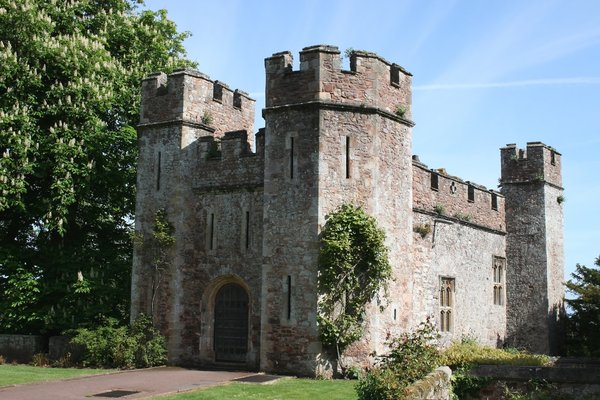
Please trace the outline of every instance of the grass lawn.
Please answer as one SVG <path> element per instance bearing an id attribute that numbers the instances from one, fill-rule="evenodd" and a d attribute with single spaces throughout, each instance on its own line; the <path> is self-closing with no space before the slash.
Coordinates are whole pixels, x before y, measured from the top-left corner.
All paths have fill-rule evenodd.
<path id="1" fill-rule="evenodd" d="M 22 384 L 45 381 L 66 379 L 81 376 L 114 372 L 116 370 L 100 369 L 88 369 L 66 368 L 51 368 L 37 367 L 26 365 L 20 365 L 4 364 L 0 366 L 0 387 L 17 384 Z"/>
<path id="2" fill-rule="evenodd" d="M 318 380 L 289 378 L 280 380 L 270 384 L 234 383 L 162 398 L 164 400 L 221 400 L 225 399 L 262 400 L 351 400 L 358 399 L 354 387 L 357 381 L 345 380 Z"/>

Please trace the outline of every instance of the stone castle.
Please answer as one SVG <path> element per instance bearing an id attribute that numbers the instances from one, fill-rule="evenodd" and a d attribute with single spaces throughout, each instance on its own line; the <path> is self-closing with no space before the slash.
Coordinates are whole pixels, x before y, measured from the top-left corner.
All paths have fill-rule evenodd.
<path id="1" fill-rule="evenodd" d="M 320 342 L 317 322 L 317 263 L 320 231 L 328 214 L 344 202 L 362 206 L 385 231 L 394 278 L 387 303 L 370 305 L 364 337 L 343 355 L 350 362 L 369 363 L 369 352 L 384 352 L 387 339 L 432 317 L 446 342 L 468 335 L 487 345 L 525 347 L 535 352 L 552 353 L 556 347 L 556 324 L 563 297 L 563 230 L 561 154 L 541 142 L 529 142 L 525 150 L 510 144 L 501 149 L 501 191 L 495 191 L 430 168 L 412 154 L 411 73 L 373 53 L 354 51 L 350 58 L 350 71 L 342 70 L 338 47 L 319 45 L 302 49 L 299 70 L 293 70 L 291 52 L 276 53 L 265 60 L 266 86 L 265 127 L 253 135 L 255 101 L 245 94 L 194 70 L 152 75 L 142 81 L 136 216 L 136 231 L 141 239 L 135 246 L 132 285 L 132 318 L 141 313 L 152 314 L 157 325 L 167 337 L 170 362 L 208 366 L 230 366 L 312 376 L 331 369 L 331 358 Z M 173 227 L 174 244 L 162 249 L 164 262 L 158 265 L 156 244 L 152 240 L 156 217 L 160 209 Z"/>

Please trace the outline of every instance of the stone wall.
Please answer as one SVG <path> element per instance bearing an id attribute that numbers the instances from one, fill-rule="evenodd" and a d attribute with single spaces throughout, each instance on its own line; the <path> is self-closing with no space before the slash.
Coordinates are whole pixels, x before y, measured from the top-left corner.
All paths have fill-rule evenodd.
<path id="1" fill-rule="evenodd" d="M 38 353 L 45 353 L 47 350 L 47 341 L 43 336 L 33 335 L 0 334 L 0 355 L 4 357 L 7 362 L 12 362 L 27 363 L 31 361 L 33 356 Z"/>
<path id="2" fill-rule="evenodd" d="M 429 212 L 436 212 L 443 211 L 444 215 L 468 222 L 494 230 L 505 231 L 505 207 L 503 195 L 493 190 L 489 190 L 482 186 L 447 174 L 444 170 L 429 170 L 426 165 L 418 161 L 413 161 L 413 207 L 418 210 Z M 471 198 L 468 196 L 471 191 Z"/>
<path id="3" fill-rule="evenodd" d="M 438 368 L 429 374 L 424 378 L 411 385 L 407 390 L 406 396 L 402 399 L 407 400 L 449 400 L 451 397 L 451 377 L 452 373 L 449 367 L 444 366 Z"/>
<path id="4" fill-rule="evenodd" d="M 151 247 L 154 219 L 157 211 L 163 209 L 174 229 L 175 244 L 168 251 L 168 265 L 162 273 L 154 304 L 154 321 L 167 338 L 170 362 L 209 365 L 215 363 L 214 342 L 214 303 L 218 289 L 229 283 L 235 283 L 245 290 L 249 299 L 247 369 L 258 369 L 261 305 L 262 215 L 263 150 L 264 134 L 258 134 L 257 153 L 251 151 L 253 139 L 246 132 L 252 132 L 255 102 L 242 93 L 235 92 L 197 72 L 181 71 L 168 76 L 161 74 L 152 76 L 143 82 L 141 121 L 139 128 L 139 147 L 136 217 L 136 240 L 132 278 L 132 318 L 142 312 L 149 314 L 152 310 L 152 268 L 155 249 Z M 221 89 L 220 98 L 215 91 L 215 85 Z M 206 113 L 210 114 L 211 121 L 203 120 Z"/>
<path id="5" fill-rule="evenodd" d="M 414 212 L 414 227 L 429 225 L 431 231 L 425 235 L 417 232 L 413 232 L 414 248 L 414 272 L 415 290 L 414 295 L 415 309 L 414 318 L 416 323 L 424 321 L 428 317 L 433 317 L 433 322 L 441 329 L 440 288 L 441 278 L 454 278 L 454 297 L 452 307 L 452 318 L 450 330 L 442 333 L 441 343 L 447 344 L 454 340 L 459 340 L 464 336 L 474 337 L 483 344 L 494 346 L 500 345 L 504 342 L 506 331 L 506 304 L 503 300 L 500 304 L 494 304 L 494 276 L 493 267 L 494 257 L 505 258 L 505 233 L 497 231 L 493 231 L 459 220 L 447 218 L 430 213 Z M 505 295 L 506 285 L 504 281 L 503 297 Z"/>
<path id="6" fill-rule="evenodd" d="M 543 353 L 556 353 L 558 344 L 556 339 L 557 323 L 562 307 L 564 292 L 563 282 L 564 262 L 562 224 L 563 216 L 561 201 L 562 193 L 560 169 L 561 157 L 555 150 L 539 142 L 532 142 L 527 144 L 526 150 L 518 150 L 514 144 L 501 149 L 502 173 L 501 184 L 506 203 L 507 247 L 507 266 L 509 273 L 507 277 L 507 324 L 508 344 L 517 347 L 524 347 L 534 352 Z"/>
<path id="7" fill-rule="evenodd" d="M 550 392 L 554 398 L 591 400 L 600 398 L 600 373 L 597 365 L 579 365 L 573 368 L 563 367 L 525 367 L 490 365 L 483 365 L 475 368 L 470 372 L 473 376 L 491 378 L 493 382 L 481 389 L 478 395 L 473 396 L 473 399 L 490 400 L 502 400 L 506 398 L 506 388 L 523 393 L 532 393 L 536 391 L 543 391 Z"/>
<path id="8" fill-rule="evenodd" d="M 326 354 L 322 354 L 316 325 L 318 234 L 328 214 L 347 201 L 362 206 L 375 217 L 388 236 L 388 245 L 395 278 L 390 287 L 391 301 L 384 312 L 379 312 L 379 303 L 370 309 L 364 338 L 346 353 L 347 357 L 365 362 L 368 354 L 374 350 L 382 351 L 388 336 L 407 328 L 412 306 L 410 273 L 411 257 L 411 132 L 412 123 L 405 119 L 410 113 L 410 75 L 372 54 L 358 53 L 353 55 L 353 72 L 341 71 L 339 49 L 329 46 L 314 46 L 301 51 L 300 71 L 291 71 L 291 53 L 278 53 L 265 61 L 267 72 L 267 107 L 263 112 L 266 121 L 264 250 L 265 270 L 263 330 L 266 334 L 262 342 L 263 368 L 295 371 L 314 371 L 316 365 L 328 363 Z M 281 310 L 286 308 L 281 282 L 286 282 L 287 276 L 291 277 L 294 289 L 292 318 L 281 318 Z M 405 107 L 408 113 L 401 117 L 393 112 L 397 105 Z M 397 74 L 397 82 L 391 82 L 393 73 Z"/>

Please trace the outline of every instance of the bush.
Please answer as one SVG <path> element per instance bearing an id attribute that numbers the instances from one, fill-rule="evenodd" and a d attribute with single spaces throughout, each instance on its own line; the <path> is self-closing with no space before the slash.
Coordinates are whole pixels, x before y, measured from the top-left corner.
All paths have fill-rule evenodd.
<path id="1" fill-rule="evenodd" d="M 49 366 L 49 362 L 48 355 L 44 353 L 37 353 L 33 355 L 32 360 L 30 364 L 37 367 L 45 367 Z"/>
<path id="2" fill-rule="evenodd" d="M 390 350 L 387 355 L 380 357 L 377 367 L 368 372 L 364 378 L 360 379 L 356 387 L 359 400 L 389 400 L 403 398 L 407 387 L 413 383 L 423 378 L 441 364 L 436 341 L 439 336 L 432 323 L 428 320 L 420 325 L 414 332 L 403 333 L 397 338 L 388 343 Z"/>
<path id="3" fill-rule="evenodd" d="M 480 345 L 473 341 L 468 341 L 454 342 L 451 346 L 444 351 L 441 356 L 441 363 L 448 366 L 453 369 L 477 364 L 484 365 L 502 365 L 525 366 L 542 366 L 550 364 L 551 360 L 549 356 L 529 353 L 515 349 L 499 349 Z"/>
<path id="4" fill-rule="evenodd" d="M 542 366 L 550 364 L 551 360 L 547 355 L 532 354 L 516 349 L 499 349 L 480 345 L 474 340 L 466 338 L 459 342 L 455 342 L 441 354 L 440 363 L 448 366 L 453 370 L 452 381 L 453 399 L 462 399 L 476 393 L 490 382 L 491 378 L 480 377 L 476 377 L 470 374 L 470 369 L 475 365 L 502 365 L 525 366 Z"/>
<path id="5" fill-rule="evenodd" d="M 81 328 L 76 330 L 72 340 L 74 344 L 82 345 L 84 349 L 83 362 L 84 366 L 111 368 L 144 368 L 164 364 L 166 360 L 166 349 L 164 337 L 152 326 L 152 321 L 146 316 L 142 315 L 135 320 L 131 327 L 118 326 L 116 319 L 107 319 L 104 326 L 94 329 Z"/>

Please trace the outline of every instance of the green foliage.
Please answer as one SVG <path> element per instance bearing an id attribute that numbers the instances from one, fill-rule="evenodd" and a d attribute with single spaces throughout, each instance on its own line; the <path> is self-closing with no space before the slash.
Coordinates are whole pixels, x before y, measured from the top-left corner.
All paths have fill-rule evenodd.
<path id="1" fill-rule="evenodd" d="M 426 223 L 428 224 L 422 224 L 416 225 L 414 226 L 413 231 L 421 235 L 422 238 L 425 238 L 428 234 L 432 232 L 432 229 L 431 224 Z"/>
<path id="2" fill-rule="evenodd" d="M 434 207 L 434 212 L 435 212 L 440 216 L 442 216 L 446 214 L 446 211 L 444 206 L 440 204 L 436 204 Z"/>
<path id="3" fill-rule="evenodd" d="M 29 326 L 39 326 L 43 321 L 43 317 L 35 307 L 40 295 L 40 283 L 35 274 L 17 266 L 13 270 L 11 276 L 6 276 L 2 285 L 0 286 L 3 290 L 3 296 L 0 297 L 0 326 L 7 330 L 17 332 L 27 332 Z"/>
<path id="4" fill-rule="evenodd" d="M 161 283 L 164 272 L 168 267 L 171 258 L 170 251 L 175 242 L 174 231 L 174 227 L 168 220 L 166 210 L 161 209 L 156 212 L 154 221 L 151 248 L 153 252 L 152 267 L 152 292 L 150 316 L 154 318 L 154 309 L 156 297 Z"/>
<path id="5" fill-rule="evenodd" d="M 188 33 L 178 33 L 175 24 L 166 17 L 166 11 L 141 11 L 137 0 L 72 1 L 22 0 L 16 1 L 0 0 L 0 300 L 0 331 L 22 333 L 57 333 L 69 327 L 96 323 L 102 315 L 127 320 L 132 246 L 130 236 L 135 200 L 137 137 L 134 127 L 138 121 L 141 79 L 152 72 L 195 65 L 185 58 L 183 43 Z M 27 292 L 26 286 L 34 283 L 37 290 L 28 299 L 15 300 L 15 291 Z M 18 317 L 6 301 L 25 301 Z M 16 276 L 27 276 L 17 286 L 8 280 Z"/>
<path id="6" fill-rule="evenodd" d="M 458 212 L 457 212 L 453 214 L 453 217 L 461 221 L 468 222 L 472 221 L 471 220 L 471 215 L 469 214 Z"/>
<path id="7" fill-rule="evenodd" d="M 405 106 L 401 105 L 397 105 L 395 110 L 395 114 L 398 116 L 402 118 L 405 114 L 407 110 Z"/>
<path id="8" fill-rule="evenodd" d="M 201 118 L 201 120 L 202 124 L 210 126 L 211 125 L 213 120 L 212 117 L 211 113 L 205 110 Z"/>
<path id="9" fill-rule="evenodd" d="M 391 276 L 391 267 L 388 260 L 388 251 L 384 244 L 385 236 L 383 230 L 379 229 L 374 218 L 366 214 L 362 208 L 348 204 L 344 204 L 329 215 L 321 234 L 321 245 L 319 257 L 319 274 L 318 281 L 319 303 L 319 313 L 318 320 L 321 340 L 325 345 L 334 346 L 339 353 L 362 336 L 366 305 L 377 297 L 379 293 L 387 287 L 387 283 Z"/>
<path id="10" fill-rule="evenodd" d="M 486 346 L 482 346 L 471 340 L 452 343 L 448 348 L 444 350 L 441 356 L 441 363 L 448 366 L 453 369 L 466 366 L 479 364 L 484 365 L 502 365 L 525 366 L 543 366 L 548 365 L 552 362 L 548 355 L 534 354 L 514 349 L 499 349 Z"/>
<path id="11" fill-rule="evenodd" d="M 565 200 L 565 197 L 563 195 L 559 195 L 558 197 L 557 195 L 557 200 L 558 204 L 562 204 Z"/>
<path id="12" fill-rule="evenodd" d="M 589 268 L 583 265 L 577 264 L 575 272 L 572 275 L 572 279 L 566 282 L 566 286 L 569 292 L 573 294 L 574 298 L 565 300 L 572 311 L 568 317 L 566 322 L 567 340 L 567 350 L 570 355 L 600 357 L 600 314 L 600 256 L 595 261 L 595 267 Z"/>
<path id="13" fill-rule="evenodd" d="M 552 362 L 549 356 L 529 353 L 515 349 L 500 349 L 479 345 L 474 339 L 466 338 L 459 342 L 455 342 L 441 353 L 440 364 L 449 366 L 453 372 L 452 379 L 453 399 L 461 399 L 466 398 L 470 394 L 474 394 L 489 383 L 491 379 L 473 376 L 469 372 L 473 365 L 502 365 L 525 366 L 543 366 L 548 365 Z"/>
<path id="14" fill-rule="evenodd" d="M 119 326 L 115 319 L 107 319 L 104 325 L 94 329 L 81 328 L 74 331 L 72 342 L 84 347 L 83 365 L 88 366 L 110 368 L 144 368 L 163 364 L 166 360 L 166 350 L 165 339 L 158 331 L 153 328 L 150 318 L 141 314 L 134 322 L 131 327 Z"/>
<path id="15" fill-rule="evenodd" d="M 365 377 L 359 380 L 356 388 L 359 400 L 392 400 L 404 398 L 406 388 L 413 383 L 423 378 L 440 365 L 440 356 L 437 347 L 437 340 L 440 336 L 429 319 L 425 322 L 421 323 L 415 331 L 402 334 L 388 343 L 390 350 L 387 355 L 380 357 L 378 366 L 367 373 Z"/>
<path id="16" fill-rule="evenodd" d="M 467 366 L 466 366 L 453 369 L 451 378 L 452 392 L 452 400 L 459 400 L 467 398 L 470 395 L 475 395 L 484 387 L 491 382 L 491 378 L 473 376 L 469 372 L 470 368 Z"/>
<path id="17" fill-rule="evenodd" d="M 45 367 L 49 366 L 50 362 L 49 363 L 48 355 L 44 353 L 37 353 L 35 354 L 34 354 L 31 361 L 31 365 L 39 367 Z"/>

